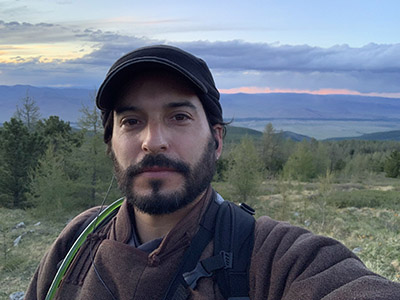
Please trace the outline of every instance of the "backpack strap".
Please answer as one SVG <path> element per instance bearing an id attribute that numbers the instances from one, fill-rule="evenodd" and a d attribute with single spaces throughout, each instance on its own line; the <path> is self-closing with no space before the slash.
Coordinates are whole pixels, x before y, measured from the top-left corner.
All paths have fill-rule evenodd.
<path id="1" fill-rule="evenodd" d="M 196 264 L 199 260 L 203 251 L 212 239 L 214 235 L 215 222 L 217 213 L 219 209 L 219 199 L 216 199 L 216 195 L 214 195 L 214 199 L 210 202 L 208 207 L 201 220 L 199 230 L 193 238 L 189 247 L 186 251 L 177 272 L 175 274 L 163 299 L 166 300 L 185 300 L 190 295 L 190 291 L 188 289 L 188 285 L 182 274 L 190 271 L 196 269 Z"/>
<path id="2" fill-rule="evenodd" d="M 224 201 L 220 195 L 215 193 L 214 198 L 204 215 L 200 225 L 200 229 L 193 239 L 190 247 L 186 252 L 180 267 L 169 287 L 168 291 L 163 300 L 186 300 L 190 293 L 188 287 L 195 289 L 197 285 L 198 280 L 204 277 L 209 277 L 215 274 L 217 283 L 224 298 L 231 300 L 244 300 L 249 299 L 249 280 L 248 271 L 250 264 L 254 240 L 254 228 L 255 220 L 249 213 L 254 214 L 254 212 L 249 206 L 244 205 L 242 210 L 239 206 L 227 201 Z M 201 261 L 199 259 L 204 249 L 214 236 L 214 255 Z"/>
<path id="3" fill-rule="evenodd" d="M 247 212 L 251 211 L 254 215 L 254 211 L 246 205 L 242 205 L 238 206 L 231 202 L 225 201 L 221 206 L 217 216 L 214 241 L 214 256 L 222 257 L 224 262 L 224 267 L 220 268 L 215 271 L 217 283 L 223 296 L 227 299 L 232 299 L 240 300 L 249 299 L 249 271 L 254 241 L 254 234 L 255 220 L 253 216 Z"/>

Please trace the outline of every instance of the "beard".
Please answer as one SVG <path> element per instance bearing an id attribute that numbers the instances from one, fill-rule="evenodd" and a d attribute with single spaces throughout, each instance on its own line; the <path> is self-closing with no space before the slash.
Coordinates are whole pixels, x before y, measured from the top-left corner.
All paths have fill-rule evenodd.
<path id="1" fill-rule="evenodd" d="M 114 162 L 114 168 L 119 187 L 125 196 L 128 202 L 142 212 L 152 215 L 170 214 L 180 209 L 193 202 L 210 184 L 214 175 L 216 166 L 215 145 L 214 138 L 210 137 L 206 146 L 199 160 L 191 167 L 186 163 L 182 161 L 170 159 L 163 154 L 151 155 L 147 155 L 138 163 L 123 170 L 117 161 L 113 152 L 111 150 L 111 156 Z M 147 195 L 141 195 L 135 192 L 133 187 L 135 179 L 144 169 L 156 166 L 170 168 L 180 173 L 184 181 L 183 186 L 171 192 L 161 192 L 164 183 L 162 179 L 149 179 L 149 185 L 151 189 L 151 193 Z"/>

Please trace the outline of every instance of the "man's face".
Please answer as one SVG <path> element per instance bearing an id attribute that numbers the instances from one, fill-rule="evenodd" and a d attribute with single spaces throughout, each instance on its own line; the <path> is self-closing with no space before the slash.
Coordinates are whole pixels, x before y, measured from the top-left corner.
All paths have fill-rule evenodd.
<path id="1" fill-rule="evenodd" d="M 222 149 L 222 127 L 218 125 L 214 126 L 214 132 L 211 132 L 202 104 L 193 90 L 181 79 L 170 73 L 164 72 L 146 73 L 136 77 L 125 88 L 114 112 L 114 118 L 111 148 L 115 166 L 116 174 L 120 187 L 126 195 L 127 199 L 140 210 L 146 213 L 155 215 L 171 213 L 185 206 L 200 197 L 210 183 L 215 170 L 215 162 Z M 215 139 L 220 145 L 216 148 Z"/>

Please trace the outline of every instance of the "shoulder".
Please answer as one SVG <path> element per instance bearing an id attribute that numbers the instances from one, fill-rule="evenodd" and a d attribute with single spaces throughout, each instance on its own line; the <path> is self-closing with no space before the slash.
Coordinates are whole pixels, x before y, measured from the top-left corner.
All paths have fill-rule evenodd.
<path id="1" fill-rule="evenodd" d="M 63 259 L 67 252 L 68 252 L 74 241 L 78 236 L 80 231 L 82 231 L 82 228 L 88 220 L 94 216 L 100 209 L 100 207 L 93 207 L 81 213 L 75 217 L 66 225 L 52 245 L 45 257 L 52 262 L 50 264 L 58 264 L 59 261 Z"/>
<path id="2" fill-rule="evenodd" d="M 294 226 L 286 222 L 274 220 L 267 216 L 263 216 L 256 220 L 255 231 L 255 249 L 262 247 L 267 240 L 269 244 L 292 243 L 299 238 L 303 238 L 311 233 L 305 229 L 300 227 Z"/>
<path id="3" fill-rule="evenodd" d="M 100 211 L 101 207 L 97 206 L 98 207 L 93 207 L 81 213 L 72 219 L 65 227 L 60 234 L 54 244 L 59 244 L 63 248 L 68 246 L 72 241 L 78 237 L 78 233 L 83 229 L 82 227 L 90 220 Z M 70 249 L 66 249 L 67 251 Z"/>
<path id="4" fill-rule="evenodd" d="M 293 256 L 293 259 L 300 256 L 315 255 L 320 252 L 326 252 L 335 253 L 336 257 L 341 256 L 342 258 L 349 257 L 357 259 L 355 255 L 337 240 L 327 237 L 314 234 L 306 229 L 292 225 L 286 222 L 277 221 L 265 216 L 263 216 L 256 221 L 255 234 L 254 255 L 258 252 L 273 251 L 275 257 Z"/>
<path id="5" fill-rule="evenodd" d="M 264 272 L 268 271 L 272 277 L 279 277 L 290 282 L 294 280 L 303 280 L 307 278 L 334 280 L 339 274 L 343 282 L 349 282 L 355 279 L 355 278 L 374 274 L 368 270 L 354 253 L 337 240 L 324 236 L 314 234 L 303 228 L 291 225 L 289 223 L 276 221 L 266 217 L 262 217 L 257 222 L 255 236 L 255 244 L 253 254 L 253 262 L 256 270 Z"/>
<path id="6" fill-rule="evenodd" d="M 353 299 L 365 292 L 364 296 L 356 299 L 399 299 L 393 296 L 398 294 L 400 286 L 381 277 L 368 270 L 356 255 L 341 243 L 335 239 L 314 234 L 303 228 L 291 225 L 289 223 L 277 221 L 267 217 L 262 217 L 257 220 L 255 231 L 255 241 L 251 267 L 251 282 L 254 290 L 258 293 L 271 293 L 281 299 L 283 294 L 288 299 Z"/>

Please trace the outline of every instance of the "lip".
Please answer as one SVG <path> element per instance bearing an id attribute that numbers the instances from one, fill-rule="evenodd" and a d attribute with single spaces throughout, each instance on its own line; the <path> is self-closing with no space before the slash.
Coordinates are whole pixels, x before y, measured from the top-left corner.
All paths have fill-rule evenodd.
<path id="1" fill-rule="evenodd" d="M 144 168 L 139 174 L 145 177 L 167 177 L 174 173 L 178 173 L 175 169 L 163 167 L 152 167 L 148 168 Z"/>
<path id="2" fill-rule="evenodd" d="M 161 167 L 155 166 L 154 167 L 150 167 L 144 168 L 142 169 L 141 173 L 150 172 L 176 172 L 176 170 L 172 168 L 165 167 Z"/>

